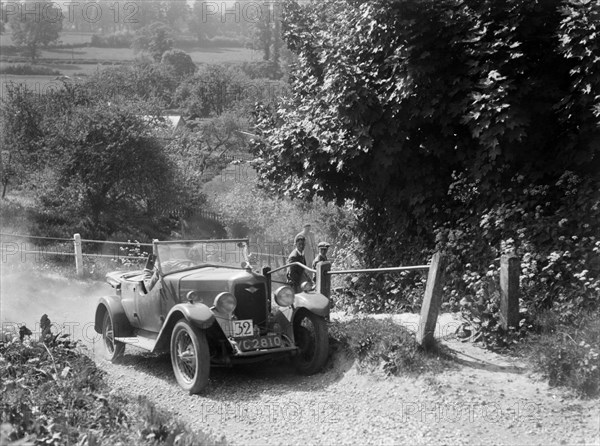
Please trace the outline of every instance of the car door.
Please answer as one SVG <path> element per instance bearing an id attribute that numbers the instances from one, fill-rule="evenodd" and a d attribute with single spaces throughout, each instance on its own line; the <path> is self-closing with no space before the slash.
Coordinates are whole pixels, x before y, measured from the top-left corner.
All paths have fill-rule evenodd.
<path id="1" fill-rule="evenodd" d="M 162 326 L 165 318 L 164 309 L 165 306 L 161 304 L 162 300 L 162 280 L 159 280 L 149 292 L 145 293 L 143 288 L 140 292 L 136 293 L 135 301 L 136 303 L 136 312 L 139 323 L 139 328 L 152 332 L 158 333 Z"/>
<path id="2" fill-rule="evenodd" d="M 123 307 L 124 311 L 131 326 L 135 328 L 140 328 L 139 321 L 137 313 L 136 304 L 136 300 L 138 293 L 139 283 L 141 282 L 126 280 L 121 280 L 121 303 Z"/>

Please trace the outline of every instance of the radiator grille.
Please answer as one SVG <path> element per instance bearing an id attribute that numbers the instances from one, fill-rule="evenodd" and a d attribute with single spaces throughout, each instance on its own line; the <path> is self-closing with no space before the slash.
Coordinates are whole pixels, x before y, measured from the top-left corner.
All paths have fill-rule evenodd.
<path id="1" fill-rule="evenodd" d="M 250 319 L 262 329 L 266 329 L 267 315 L 267 301 L 265 284 L 261 283 L 253 284 L 237 284 L 234 289 L 237 305 L 235 313 L 238 319 Z"/>

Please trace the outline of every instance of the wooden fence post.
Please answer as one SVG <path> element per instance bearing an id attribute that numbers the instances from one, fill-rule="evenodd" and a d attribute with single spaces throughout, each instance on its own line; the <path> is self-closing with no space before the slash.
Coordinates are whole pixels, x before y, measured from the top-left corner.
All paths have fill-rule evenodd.
<path id="1" fill-rule="evenodd" d="M 438 316 L 442 301 L 443 278 L 445 267 L 445 260 L 442 254 L 438 252 L 434 254 L 429 270 L 421 313 L 420 321 L 416 337 L 417 342 L 426 349 L 434 346 L 434 335 Z"/>
<path id="2" fill-rule="evenodd" d="M 331 275 L 328 273 L 331 269 L 331 262 L 327 261 L 323 261 L 316 264 L 316 291 L 330 299 L 331 293 Z M 329 314 L 328 314 L 326 319 L 329 319 Z"/>
<path id="3" fill-rule="evenodd" d="M 520 260 L 514 255 L 502 255 L 501 260 L 500 281 L 501 299 L 500 304 L 501 324 L 504 330 L 508 330 L 509 326 L 517 328 L 519 323 L 519 294 Z"/>
<path id="4" fill-rule="evenodd" d="M 328 273 L 331 269 L 331 263 L 327 261 L 323 261 L 316 264 L 316 288 L 319 293 L 329 298 L 331 294 L 330 290 L 331 286 L 331 277 Z"/>
<path id="5" fill-rule="evenodd" d="M 75 254 L 76 272 L 78 277 L 83 277 L 84 273 L 83 264 L 83 260 L 82 247 L 81 238 L 80 234 L 74 234 L 74 250 Z"/>

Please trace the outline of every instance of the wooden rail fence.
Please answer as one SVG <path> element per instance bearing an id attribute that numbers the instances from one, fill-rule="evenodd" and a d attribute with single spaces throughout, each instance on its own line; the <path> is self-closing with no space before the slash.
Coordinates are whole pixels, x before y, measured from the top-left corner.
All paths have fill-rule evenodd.
<path id="1" fill-rule="evenodd" d="M 319 262 L 315 270 L 298 264 L 310 272 L 316 273 L 316 286 L 318 291 L 327 297 L 331 296 L 331 275 L 342 274 L 370 274 L 389 273 L 414 270 L 427 270 L 428 274 L 421 314 L 421 318 L 417 334 L 417 341 L 425 348 L 431 347 L 434 343 L 434 332 L 442 302 L 443 284 L 446 261 L 443 255 L 439 252 L 434 254 L 429 265 L 424 265 L 345 270 L 331 270 L 331 262 Z M 138 256 L 115 254 L 84 253 L 83 247 L 84 243 L 152 248 L 152 243 L 106 241 L 86 239 L 82 239 L 79 233 L 70 238 L 46 237 L 0 233 L 2 263 L 6 263 L 10 257 L 19 254 L 23 260 L 23 255 L 51 255 L 74 256 L 77 275 L 81 277 L 84 275 L 84 257 L 123 259 L 140 261 L 145 260 L 148 256 Z M 504 329 L 518 326 L 519 320 L 519 284 L 520 266 L 518 258 L 513 255 L 501 256 L 500 282 L 501 296 L 500 308 L 501 312 L 501 322 Z M 23 243 L 9 242 L 3 240 L 9 238 L 25 240 L 43 240 L 64 243 L 73 243 L 73 252 L 62 251 L 36 250 L 24 249 Z M 285 269 L 291 265 L 285 265 L 285 256 L 268 256 L 275 258 L 275 264 L 284 264 L 269 272 L 272 273 Z"/>

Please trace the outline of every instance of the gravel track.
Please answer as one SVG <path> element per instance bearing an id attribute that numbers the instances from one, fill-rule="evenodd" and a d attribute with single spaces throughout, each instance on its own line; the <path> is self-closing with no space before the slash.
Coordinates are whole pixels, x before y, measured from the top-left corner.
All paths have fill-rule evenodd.
<path id="1" fill-rule="evenodd" d="M 96 341 L 94 357 L 113 387 L 132 395 L 147 395 L 160 407 L 176 414 L 192 428 L 202 430 L 235 445 L 325 445 L 364 444 L 368 445 L 415 444 L 521 444 L 525 445 L 600 444 L 600 413 L 598 400 L 581 400 L 562 390 L 549 388 L 545 381 L 531 374 L 526 365 L 455 339 L 445 338 L 443 343 L 456 352 L 457 361 L 442 373 L 410 377 L 384 378 L 375 374 L 361 375 L 350 359 L 338 358 L 325 372 L 309 377 L 297 376 L 289 362 L 271 363 L 227 369 L 212 369 L 208 391 L 202 396 L 189 396 L 176 385 L 168 355 L 152 355 L 128 346 L 120 364 L 112 364 L 102 359 L 102 347 Z M 2 323 L 23 323 L 34 328 L 42 313 L 47 313 L 53 322 L 70 326 L 75 339 L 93 337 L 93 315 L 98 295 L 110 294 L 109 285 L 67 279 L 48 274 L 34 276 L 20 272 L 12 274 L 3 271 L 1 286 Z M 447 315 L 442 315 L 438 337 L 453 333 L 458 323 Z M 416 328 L 419 315 L 398 315 L 393 318 L 409 328 Z"/>
<path id="2" fill-rule="evenodd" d="M 454 339 L 447 339 L 443 342 L 456 353 L 457 362 L 441 374 L 387 378 L 374 373 L 361 375 L 351 360 L 338 357 L 325 372 L 309 377 L 298 376 L 287 361 L 224 369 L 212 369 L 209 390 L 203 395 L 188 395 L 176 385 L 168 355 L 150 355 L 129 347 L 120 365 L 99 360 L 99 364 L 107 373 L 112 386 L 125 392 L 148 395 L 161 407 L 176 414 L 192 428 L 212 433 L 215 439 L 224 438 L 231 445 L 309 445 L 484 444 L 552 445 L 557 444 L 600 444 L 600 413 L 597 400 L 582 400 L 565 391 L 553 389 L 530 373 L 523 364 Z"/>

